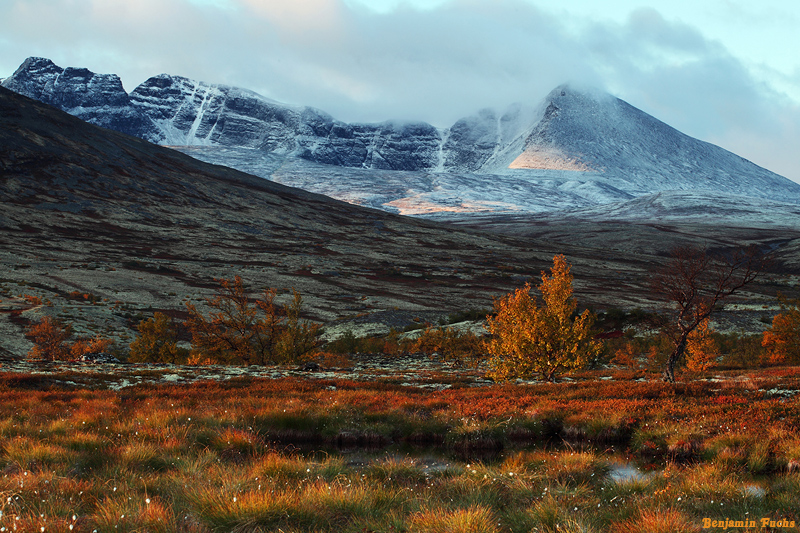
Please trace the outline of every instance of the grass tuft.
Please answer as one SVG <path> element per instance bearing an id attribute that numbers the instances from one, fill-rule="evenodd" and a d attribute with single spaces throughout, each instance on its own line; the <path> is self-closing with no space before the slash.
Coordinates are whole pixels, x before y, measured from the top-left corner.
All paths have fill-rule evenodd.
<path id="1" fill-rule="evenodd" d="M 410 520 L 413 530 L 423 533 L 496 533 L 501 531 L 497 519 L 491 510 L 481 506 L 471 506 L 467 508 L 453 510 L 443 509 L 432 509 L 419 512 L 413 515 Z"/>

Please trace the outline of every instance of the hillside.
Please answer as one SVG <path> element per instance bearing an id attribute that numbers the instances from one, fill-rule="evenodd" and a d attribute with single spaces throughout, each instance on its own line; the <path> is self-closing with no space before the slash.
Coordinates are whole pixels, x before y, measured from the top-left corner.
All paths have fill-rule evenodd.
<path id="1" fill-rule="evenodd" d="M 381 333 L 416 322 L 435 321 L 452 312 L 490 307 L 493 299 L 514 289 L 549 267 L 555 254 L 564 253 L 572 264 L 578 301 L 598 309 L 660 306 L 649 291 L 649 277 L 673 245 L 699 242 L 719 249 L 757 242 L 778 249 L 780 274 L 740 295 L 758 311 L 719 317 L 738 327 L 753 327 L 790 276 L 800 273 L 797 230 L 728 229 L 717 224 L 647 226 L 639 224 L 558 224 L 527 219 L 496 221 L 475 220 L 477 228 L 488 228 L 497 232 L 440 224 L 355 206 L 198 160 L 130 136 L 93 126 L 66 113 L 0 88 L 0 318 L 0 354 L 22 355 L 30 348 L 22 333 L 25 325 L 48 313 L 75 325 L 76 335 L 103 334 L 127 344 L 133 337 L 137 323 L 158 310 L 182 319 L 186 302 L 200 303 L 217 287 L 216 279 L 240 275 L 252 291 L 277 286 L 284 299 L 292 286 L 303 294 L 307 318 L 323 322 L 330 335 L 350 328 L 358 334 Z"/>
<path id="2" fill-rule="evenodd" d="M 80 331 L 105 331 L 129 339 L 138 320 L 160 309 L 180 317 L 184 302 L 200 300 L 216 286 L 214 279 L 240 275 L 254 291 L 267 287 L 296 288 L 304 295 L 309 318 L 329 322 L 349 317 L 365 317 L 384 331 L 408 324 L 413 318 L 432 319 L 454 310 L 482 306 L 547 265 L 556 250 L 474 232 L 463 231 L 359 207 L 281 185 L 223 167 L 208 165 L 169 149 L 98 127 L 4 89 L 0 89 L 0 202 L 0 288 L 4 301 L 0 333 L 6 350 L 17 354 L 25 345 L 8 340 L 22 337 L 20 326 L 46 312 L 76 323 Z M 24 293 L 55 302 L 53 310 L 14 306 L 11 299 Z"/>

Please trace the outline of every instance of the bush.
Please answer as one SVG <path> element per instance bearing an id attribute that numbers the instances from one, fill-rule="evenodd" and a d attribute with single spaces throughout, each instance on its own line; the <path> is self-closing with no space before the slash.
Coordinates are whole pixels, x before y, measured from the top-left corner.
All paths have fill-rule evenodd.
<path id="1" fill-rule="evenodd" d="M 346 330 L 342 336 L 335 340 L 329 342 L 325 347 L 326 352 L 341 354 L 370 353 L 381 353 L 389 355 L 395 355 L 401 351 L 401 347 L 398 340 L 398 334 L 394 329 L 387 335 L 382 337 L 380 336 L 356 337 L 351 330 Z"/>
<path id="2" fill-rule="evenodd" d="M 790 300 L 781 295 L 780 299 L 782 312 L 773 318 L 772 327 L 763 334 L 762 346 L 766 349 L 766 355 L 769 362 L 773 364 L 800 364 L 800 300 Z"/>
<path id="3" fill-rule="evenodd" d="M 87 354 L 102 353 L 109 352 L 112 348 L 114 342 L 110 339 L 97 336 L 91 339 L 80 339 L 72 345 L 70 350 L 73 359 L 78 359 L 82 356 Z"/>
<path id="4" fill-rule="evenodd" d="M 65 325 L 60 321 L 47 316 L 28 328 L 27 333 L 34 345 L 33 349 L 29 352 L 28 357 L 32 359 L 44 359 L 53 361 L 60 360 L 76 360 L 86 354 L 108 352 L 113 345 L 113 340 L 99 336 L 89 339 L 79 339 L 73 343 L 68 342 L 72 335 L 72 330 L 69 325 Z"/>
<path id="5" fill-rule="evenodd" d="M 58 360 L 66 360 L 71 359 L 71 355 L 70 346 L 67 342 L 71 335 L 71 329 L 70 325 L 64 326 L 59 320 L 46 316 L 44 318 L 29 327 L 27 333 L 34 345 L 33 349 L 29 352 L 28 357 L 34 359 L 44 359 L 53 361 Z"/>
<path id="6" fill-rule="evenodd" d="M 264 290 L 254 302 L 250 301 L 241 278 L 237 276 L 231 280 L 216 280 L 221 284 L 215 297 L 205 301 L 211 311 L 208 318 L 202 315 L 193 304 L 186 304 L 189 312 L 188 327 L 191 333 L 194 351 L 193 358 L 247 365 L 256 364 L 281 363 L 299 360 L 315 348 L 319 326 L 300 319 L 303 298 L 294 289 L 292 302 L 279 308 L 274 302 L 278 290 L 272 288 Z"/>
<path id="7" fill-rule="evenodd" d="M 137 328 L 139 333 L 137 337 L 130 345 L 130 353 L 129 362 L 179 363 L 187 362 L 188 350 L 177 347 L 177 326 L 171 318 L 157 311 L 152 318 L 140 322 Z"/>
<path id="8" fill-rule="evenodd" d="M 530 284 L 495 302 L 496 317 L 487 317 L 487 328 L 492 335 L 487 344 L 487 351 L 494 356 L 490 363 L 492 367 L 489 375 L 495 379 L 527 378 L 537 374 L 549 381 L 554 381 L 558 374 L 567 370 L 579 368 L 598 355 L 601 350 L 601 344 L 593 338 L 592 329 L 594 318 L 589 310 L 573 318 L 577 305 L 573 297 L 571 269 L 563 255 L 557 255 L 549 276 L 542 271 L 542 282 L 538 288 L 542 296 L 542 307 L 530 293 Z"/>
<path id="9" fill-rule="evenodd" d="M 438 353 L 446 360 L 455 362 L 459 364 L 476 363 L 484 353 L 484 344 L 482 339 L 470 331 L 464 332 L 458 331 L 452 328 L 429 327 L 418 337 L 407 346 L 409 351 L 429 354 Z"/>
<path id="10" fill-rule="evenodd" d="M 722 353 L 721 362 L 723 366 L 734 368 L 755 368 L 761 366 L 765 361 L 765 351 L 761 344 L 762 342 L 762 335 L 756 334 L 732 333 L 730 334 L 716 334 L 715 337 Z"/>

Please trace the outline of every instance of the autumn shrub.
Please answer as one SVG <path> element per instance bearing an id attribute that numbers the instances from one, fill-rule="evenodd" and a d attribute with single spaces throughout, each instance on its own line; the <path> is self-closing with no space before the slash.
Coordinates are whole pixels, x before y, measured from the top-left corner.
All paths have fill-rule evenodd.
<path id="1" fill-rule="evenodd" d="M 767 358 L 765 354 L 765 349 L 762 345 L 763 335 L 759 334 L 731 333 L 723 334 L 717 333 L 714 336 L 722 354 L 720 366 L 731 368 L 756 368 L 762 366 L 767 362 Z"/>
<path id="2" fill-rule="evenodd" d="M 791 300 L 782 295 L 780 297 L 781 312 L 774 317 L 771 328 L 764 332 L 763 336 L 762 345 L 766 350 L 767 361 L 772 364 L 800 364 L 800 300 Z"/>
<path id="3" fill-rule="evenodd" d="M 650 335 L 643 338 L 641 345 L 644 351 L 647 371 L 657 371 L 663 368 L 669 358 L 672 347 L 669 339 L 666 335 L 660 334 L 655 335 Z M 680 362 L 683 363 L 682 359 Z"/>
<path id="4" fill-rule="evenodd" d="M 631 369 L 636 369 L 640 368 L 642 363 L 640 359 L 640 355 L 636 350 L 635 345 L 631 342 L 626 342 L 621 347 L 616 349 L 613 353 L 613 356 L 610 361 L 613 364 L 627 367 Z"/>
<path id="5" fill-rule="evenodd" d="M 685 368 L 692 371 L 700 371 L 712 368 L 757 368 L 765 362 L 765 349 L 761 346 L 763 335 L 750 335 L 742 333 L 721 333 L 708 329 L 699 334 L 694 332 L 689 341 L 685 357 L 678 361 L 677 368 Z M 662 370 L 671 349 L 670 340 L 662 334 L 636 335 L 631 331 L 618 338 L 605 340 L 606 351 L 611 355 L 609 363 L 624 366 L 632 370 L 643 369 L 653 372 Z"/>
<path id="6" fill-rule="evenodd" d="M 454 362 L 458 364 L 469 364 L 476 363 L 484 353 L 483 339 L 470 331 L 459 331 L 453 328 L 435 327 L 428 327 L 415 339 L 406 345 L 408 351 L 429 354 L 438 354 L 445 360 Z"/>
<path id="7" fill-rule="evenodd" d="M 401 351 L 408 348 L 408 343 L 401 344 L 398 339 L 398 334 L 394 329 L 387 336 L 372 336 L 356 337 L 352 330 L 346 330 L 340 337 L 327 343 L 324 347 L 326 352 L 342 354 L 371 353 L 369 354 L 381 353 L 389 355 L 395 355 Z"/>
<path id="8" fill-rule="evenodd" d="M 188 356 L 188 350 L 178 347 L 177 342 L 177 326 L 171 318 L 157 311 L 152 318 L 140 322 L 137 328 L 139 333 L 134 341 L 130 345 L 129 362 L 178 363 L 186 363 Z"/>
<path id="9" fill-rule="evenodd" d="M 686 355 L 686 368 L 691 371 L 700 372 L 707 370 L 715 365 L 720 354 L 719 346 L 712 335 L 713 331 L 709 326 L 709 320 L 705 319 L 688 336 L 687 340 Z"/>
<path id="10" fill-rule="evenodd" d="M 486 344 L 487 351 L 492 355 L 489 375 L 495 379 L 502 380 L 517 378 L 529 378 L 539 374 L 544 380 L 553 381 L 558 374 L 583 366 L 601 351 L 601 344 L 593 338 L 593 314 L 588 310 L 573 318 L 577 305 L 573 296 L 571 268 L 562 254 L 554 257 L 554 263 L 549 276 L 542 271 L 542 282 L 538 288 L 542 296 L 542 306 L 530 293 L 530 283 L 495 302 L 496 317 L 487 317 L 487 328 L 491 335 Z"/>
<path id="11" fill-rule="evenodd" d="M 187 326 L 192 336 L 193 351 L 192 358 L 246 365 L 260 365 L 296 361 L 306 356 L 316 347 L 319 325 L 301 319 L 302 297 L 297 291 L 293 290 L 292 302 L 280 307 L 275 302 L 278 290 L 270 288 L 265 290 L 252 302 L 240 277 L 236 276 L 233 280 L 216 280 L 221 284 L 214 297 L 206 300 L 206 304 L 210 311 L 207 318 L 192 304 L 186 304 L 189 314 Z"/>
<path id="12" fill-rule="evenodd" d="M 112 339 L 96 336 L 90 339 L 80 339 L 73 343 L 70 349 L 71 355 L 73 359 L 78 359 L 83 355 L 109 352 L 112 348 L 114 343 Z"/>
<path id="13" fill-rule="evenodd" d="M 345 354 L 351 354 L 359 352 L 360 344 L 360 339 L 356 337 L 351 329 L 346 329 L 344 333 L 337 338 L 328 342 L 325 346 L 325 350 L 330 353 Z"/>
<path id="14" fill-rule="evenodd" d="M 300 316 L 302 308 L 302 298 L 299 292 L 292 288 L 292 301 L 283 306 L 283 319 L 278 324 L 278 336 L 273 357 L 274 362 L 292 362 L 301 360 L 314 350 L 318 344 L 317 337 L 321 325 L 302 320 Z M 271 310 L 260 307 L 266 313 L 271 313 Z"/>
<path id="15" fill-rule="evenodd" d="M 22 296 L 28 304 L 35 306 L 39 306 L 43 305 L 43 302 L 41 298 L 34 295 L 24 294 L 20 296 Z"/>
<path id="16" fill-rule="evenodd" d="M 29 358 L 36 359 L 44 359 L 53 361 L 58 360 L 67 360 L 71 358 L 71 349 L 67 341 L 71 337 L 72 331 L 70 326 L 48 316 L 30 326 L 27 331 L 27 336 L 33 341 L 34 346 L 28 355 Z"/>
<path id="17" fill-rule="evenodd" d="M 47 316 L 27 328 L 27 335 L 35 345 L 27 356 L 32 359 L 44 359 L 52 361 L 61 360 L 74 361 L 87 354 L 101 353 L 110 351 L 114 345 L 113 340 L 98 335 L 92 338 L 81 338 L 73 342 L 69 342 L 72 336 L 72 329 L 70 325 L 65 325 L 59 320 Z"/>

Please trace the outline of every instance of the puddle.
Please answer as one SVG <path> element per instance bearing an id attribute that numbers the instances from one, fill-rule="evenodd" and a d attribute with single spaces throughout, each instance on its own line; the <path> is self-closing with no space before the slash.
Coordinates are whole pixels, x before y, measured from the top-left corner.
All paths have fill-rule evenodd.
<path id="1" fill-rule="evenodd" d="M 758 485 L 752 484 L 748 484 L 743 487 L 742 491 L 745 496 L 760 498 L 766 497 L 766 490 L 762 487 Z"/>
<path id="2" fill-rule="evenodd" d="M 386 453 L 379 455 L 367 455 L 359 453 L 355 453 L 348 457 L 347 464 L 348 467 L 358 470 L 380 465 L 390 466 L 409 467 L 419 471 L 424 474 L 429 474 L 431 475 L 447 471 L 456 467 L 463 466 L 460 462 L 436 455 L 423 455 L 419 456 L 411 455 L 404 455 L 400 453 Z"/>
<path id="3" fill-rule="evenodd" d="M 466 450 L 452 448 L 434 444 L 419 445 L 408 443 L 393 443 L 372 446 L 352 445 L 343 446 L 295 443 L 282 445 L 277 442 L 272 443 L 277 451 L 293 455 L 297 454 L 306 458 L 316 460 L 334 457 L 342 458 L 350 468 L 363 468 L 374 464 L 393 463 L 412 466 L 423 472 L 431 473 L 443 471 L 449 468 L 462 467 L 466 464 L 477 463 L 488 465 L 499 464 L 510 454 L 535 448 L 536 447 L 515 449 L 504 452 L 500 450 L 470 449 Z"/>
<path id="4" fill-rule="evenodd" d="M 618 484 L 647 481 L 649 479 L 653 477 L 654 473 L 644 473 L 636 466 L 630 463 L 615 462 L 611 464 L 608 476 L 612 481 Z"/>

